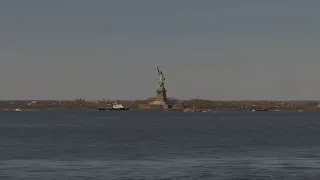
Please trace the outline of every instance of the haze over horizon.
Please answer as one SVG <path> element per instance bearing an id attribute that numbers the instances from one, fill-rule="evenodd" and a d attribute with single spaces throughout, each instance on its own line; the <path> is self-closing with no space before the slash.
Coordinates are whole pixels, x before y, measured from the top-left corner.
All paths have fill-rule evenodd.
<path id="1" fill-rule="evenodd" d="M 283 1 L 272 0 L 261 2 L 251 0 L 235 1 L 210 1 L 174 0 L 152 1 L 145 0 L 127 1 L 112 0 L 108 1 L 62 0 L 48 1 L 31 0 L 27 1 L 0 1 L 0 99 L 75 99 L 79 98 L 90 99 L 141 99 L 153 96 L 158 85 L 157 68 L 158 64 L 166 77 L 165 85 L 169 97 L 187 99 L 199 97 L 207 99 L 224 100 L 320 100 L 320 83 L 318 83 L 320 38 L 320 1 L 283 0 Z"/>

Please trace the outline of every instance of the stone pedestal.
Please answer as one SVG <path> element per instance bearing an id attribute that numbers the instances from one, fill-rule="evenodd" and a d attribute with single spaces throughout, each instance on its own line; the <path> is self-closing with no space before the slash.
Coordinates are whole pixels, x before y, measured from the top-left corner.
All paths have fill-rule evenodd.
<path id="1" fill-rule="evenodd" d="M 156 95 L 153 101 L 151 102 L 150 103 L 150 104 L 158 106 L 159 108 L 168 109 L 167 98 L 166 93 L 166 89 L 164 88 L 158 88 L 156 91 Z"/>
<path id="2" fill-rule="evenodd" d="M 156 95 L 155 100 L 157 100 L 163 104 L 167 104 L 167 102 L 166 89 L 164 88 L 158 88 L 156 91 Z"/>
<path id="3" fill-rule="evenodd" d="M 139 105 L 139 108 L 148 109 L 168 109 L 172 108 L 172 105 L 169 105 L 167 101 L 166 89 L 164 88 L 158 88 L 156 91 L 156 95 L 152 101 L 147 104 L 143 104 Z"/>

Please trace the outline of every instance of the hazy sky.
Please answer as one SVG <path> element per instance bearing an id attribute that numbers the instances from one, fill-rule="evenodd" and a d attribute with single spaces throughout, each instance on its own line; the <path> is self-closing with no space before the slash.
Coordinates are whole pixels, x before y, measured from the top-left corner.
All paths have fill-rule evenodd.
<path id="1" fill-rule="evenodd" d="M 158 86 L 157 65 L 162 69 L 166 77 L 165 85 L 168 91 L 168 96 L 186 99 L 197 97 L 220 100 L 267 99 L 320 99 L 320 55 L 320 0 L 269 0 L 265 1 L 249 0 L 132 0 L 56 0 L 52 1 L 36 0 L 21 1 L 15 0 L 2 0 L 0 6 L 0 99 L 73 99 L 77 98 L 94 99 L 110 98 L 115 99 L 138 99 L 154 96 Z"/>

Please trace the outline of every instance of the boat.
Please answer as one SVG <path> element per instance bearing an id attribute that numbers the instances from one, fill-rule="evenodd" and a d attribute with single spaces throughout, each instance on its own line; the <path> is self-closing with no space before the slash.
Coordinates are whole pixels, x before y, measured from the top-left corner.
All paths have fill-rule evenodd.
<path id="1" fill-rule="evenodd" d="M 110 110 L 114 111 L 123 110 L 129 110 L 129 108 L 125 107 L 121 104 L 118 104 L 117 102 L 115 103 L 114 103 L 112 107 L 98 107 L 97 110 L 99 111 Z"/>
<path id="2" fill-rule="evenodd" d="M 19 112 L 24 110 L 21 110 L 23 109 L 18 108 L 13 111 Z"/>
<path id="3" fill-rule="evenodd" d="M 108 109 L 111 110 L 129 110 L 129 108 L 125 107 L 121 104 L 119 104 L 115 103 L 111 108 Z"/>

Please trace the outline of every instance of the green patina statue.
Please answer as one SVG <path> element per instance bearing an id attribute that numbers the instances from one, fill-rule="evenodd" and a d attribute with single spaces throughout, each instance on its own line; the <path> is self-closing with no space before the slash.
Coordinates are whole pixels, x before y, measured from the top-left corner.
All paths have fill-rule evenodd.
<path id="1" fill-rule="evenodd" d="M 158 72 L 159 82 L 160 88 L 164 88 L 164 82 L 165 78 L 163 73 L 161 73 L 163 72 L 159 70 L 159 67 L 157 67 Z"/>

